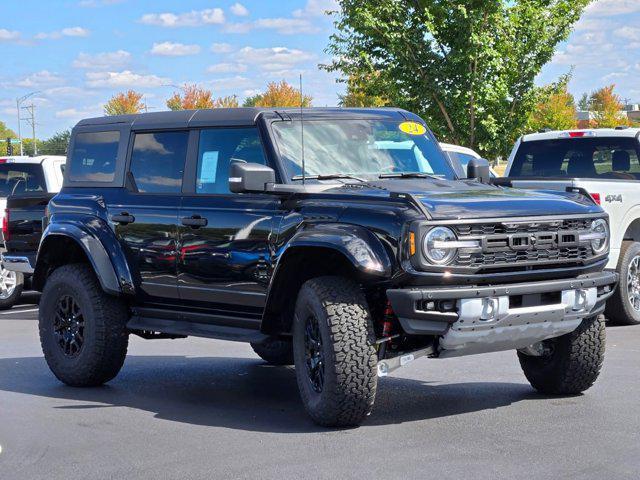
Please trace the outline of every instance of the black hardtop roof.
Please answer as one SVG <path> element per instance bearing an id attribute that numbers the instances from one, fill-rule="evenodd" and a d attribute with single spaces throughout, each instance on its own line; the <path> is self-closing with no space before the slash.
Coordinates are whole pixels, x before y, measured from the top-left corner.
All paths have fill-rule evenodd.
<path id="1" fill-rule="evenodd" d="M 241 108 L 222 108 L 195 110 L 167 111 L 91 118 L 81 120 L 75 127 L 96 126 L 130 127 L 134 129 L 204 127 L 209 126 L 245 126 L 255 124 L 258 117 L 263 116 L 269 119 L 298 119 L 302 113 L 305 119 L 337 118 L 345 118 L 360 119 L 364 118 L 398 120 L 416 120 L 421 121 L 419 117 L 405 110 L 394 108 L 308 108 L 301 109 L 297 108 L 270 108 L 245 107 Z"/>

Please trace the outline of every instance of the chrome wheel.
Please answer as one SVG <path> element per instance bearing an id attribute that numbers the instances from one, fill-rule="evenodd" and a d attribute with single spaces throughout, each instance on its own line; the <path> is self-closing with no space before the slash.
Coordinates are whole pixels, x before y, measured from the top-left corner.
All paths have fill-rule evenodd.
<path id="1" fill-rule="evenodd" d="M 0 299 L 5 300 L 12 296 L 16 288 L 17 282 L 17 276 L 16 272 L 8 270 L 0 266 Z"/>
<path id="2" fill-rule="evenodd" d="M 629 301 L 633 309 L 640 312 L 640 256 L 635 256 L 631 261 L 627 273 L 627 292 Z"/>

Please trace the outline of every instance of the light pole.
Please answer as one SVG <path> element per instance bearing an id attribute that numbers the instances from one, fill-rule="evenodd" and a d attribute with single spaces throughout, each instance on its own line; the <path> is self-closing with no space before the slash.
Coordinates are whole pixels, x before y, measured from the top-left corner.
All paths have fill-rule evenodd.
<path id="1" fill-rule="evenodd" d="M 20 155 L 22 156 L 24 155 L 22 139 L 21 132 L 21 120 L 22 122 L 20 111 L 21 113 L 21 107 L 22 103 L 32 96 L 40 92 L 34 91 L 16 99 L 17 112 L 18 116 L 18 135 L 20 146 Z M 35 143 L 34 146 L 35 148 Z"/>

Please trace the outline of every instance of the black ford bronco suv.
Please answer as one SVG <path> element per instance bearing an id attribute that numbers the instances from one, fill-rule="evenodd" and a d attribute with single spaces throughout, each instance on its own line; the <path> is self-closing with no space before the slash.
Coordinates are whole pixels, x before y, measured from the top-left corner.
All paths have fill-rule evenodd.
<path id="1" fill-rule="evenodd" d="M 604 355 L 603 307 L 617 280 L 615 273 L 601 271 L 608 260 L 608 218 L 593 201 L 577 193 L 545 193 L 489 185 L 486 161 L 471 161 L 468 178 L 460 181 L 421 118 L 399 109 L 255 109 L 251 108 L 166 112 L 82 120 L 73 130 L 63 188 L 50 202 L 34 270 L 34 285 L 43 291 L 39 315 L 41 342 L 49 367 L 62 382 L 75 386 L 95 386 L 115 378 L 124 363 L 130 333 L 149 339 L 197 336 L 249 342 L 264 361 L 279 365 L 294 364 L 302 402 L 314 422 L 329 426 L 358 425 L 373 408 L 377 379 L 419 357 L 441 358 L 503 350 L 517 350 L 520 363 L 533 388 L 548 394 L 575 394 L 589 388 L 597 378 Z"/>

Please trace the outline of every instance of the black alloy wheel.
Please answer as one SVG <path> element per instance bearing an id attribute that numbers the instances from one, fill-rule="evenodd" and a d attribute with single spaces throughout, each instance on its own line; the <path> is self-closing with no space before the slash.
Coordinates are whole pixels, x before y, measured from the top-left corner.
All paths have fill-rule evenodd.
<path id="1" fill-rule="evenodd" d="M 78 356 L 84 344 L 84 333 L 85 323 L 83 314 L 78 304 L 72 295 L 62 295 L 58 300 L 56 307 L 53 329 L 52 331 L 58 345 L 66 357 L 74 358 Z"/>

